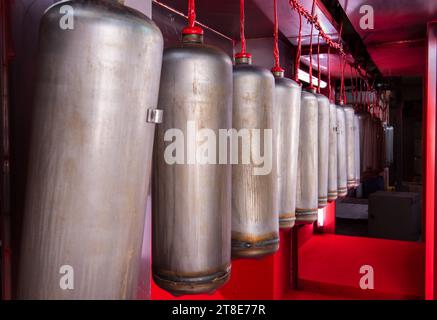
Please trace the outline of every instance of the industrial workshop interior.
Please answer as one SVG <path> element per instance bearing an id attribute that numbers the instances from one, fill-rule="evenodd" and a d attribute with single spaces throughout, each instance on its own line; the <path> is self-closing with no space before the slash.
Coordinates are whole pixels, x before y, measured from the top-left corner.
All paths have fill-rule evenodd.
<path id="1" fill-rule="evenodd" d="M 152 302 L 250 300 L 408 300 L 437 300 L 436 136 L 437 62 L 437 0 L 1 0 L 1 207 L 0 226 L 1 300 L 91 300 L 148 300 Z"/>

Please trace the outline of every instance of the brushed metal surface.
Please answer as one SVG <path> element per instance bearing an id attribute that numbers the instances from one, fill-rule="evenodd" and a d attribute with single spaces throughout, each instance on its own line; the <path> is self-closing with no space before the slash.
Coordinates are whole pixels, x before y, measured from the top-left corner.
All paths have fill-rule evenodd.
<path id="1" fill-rule="evenodd" d="M 328 201 L 334 201 L 338 198 L 337 183 L 337 147 L 337 107 L 334 103 L 330 103 L 329 108 L 329 146 L 328 153 L 329 151 L 328 160 Z"/>
<path id="2" fill-rule="evenodd" d="M 393 162 L 393 154 L 394 134 L 394 130 L 393 126 L 387 125 L 384 126 L 385 142 L 385 166 L 390 166 Z"/>
<path id="3" fill-rule="evenodd" d="M 355 167 L 355 187 L 359 186 L 361 182 L 361 166 L 360 162 L 361 156 L 361 149 L 360 151 L 361 146 L 360 139 L 361 125 L 360 121 L 359 116 L 360 115 L 356 114 L 354 116 L 354 128 L 355 126 L 354 135 L 354 145 L 355 151 L 354 149 L 355 164 L 354 169 Z"/>
<path id="4" fill-rule="evenodd" d="M 372 173 L 376 174 L 380 172 L 382 168 L 383 162 L 382 155 L 383 143 L 381 143 L 383 139 L 383 130 L 381 120 L 375 117 L 372 117 L 371 122 L 371 129 L 372 127 L 371 134 L 371 158 L 372 160 L 371 165 Z"/>
<path id="5" fill-rule="evenodd" d="M 337 159 L 337 183 L 338 197 L 345 197 L 347 194 L 347 169 L 346 146 L 346 135 L 345 112 L 343 106 L 337 106 Z"/>
<path id="6" fill-rule="evenodd" d="M 147 109 L 156 107 L 158 94 L 163 44 L 161 32 L 147 17 L 114 1 L 103 0 L 93 1 L 77 0 L 57 3 L 47 10 L 41 22 L 36 89 L 29 173 L 20 264 L 18 299 L 131 299 L 135 297 L 143 234 L 147 195 L 150 176 L 155 125 L 147 123 Z M 68 4 L 74 8 L 74 30 L 60 29 L 60 6 Z M 74 290 L 61 289 L 62 266 L 71 266 L 74 276 Z"/>
<path id="7" fill-rule="evenodd" d="M 300 131 L 298 165 L 296 212 L 296 223 L 311 223 L 317 220 L 318 206 L 318 102 L 316 97 L 313 93 L 306 91 L 302 91 L 301 104 Z"/>
<path id="8" fill-rule="evenodd" d="M 345 116 L 345 125 L 346 147 L 346 155 L 347 177 L 347 187 L 351 188 L 355 187 L 355 154 L 355 121 L 354 117 L 355 113 L 353 108 L 349 106 L 344 106 Z"/>
<path id="9" fill-rule="evenodd" d="M 329 158 L 329 154 L 330 112 L 330 104 L 329 100 L 326 96 L 319 94 L 315 94 L 318 101 L 318 207 L 323 208 L 327 206 L 328 200 L 328 180 Z"/>
<path id="10" fill-rule="evenodd" d="M 258 257 L 275 252 L 279 246 L 279 221 L 275 179 L 275 149 L 273 144 L 273 171 L 267 175 L 254 175 L 254 162 L 247 164 L 240 163 L 232 167 L 232 256 L 236 258 L 243 257 Z M 275 83 L 273 75 L 266 69 L 249 64 L 239 63 L 234 66 L 233 77 L 234 84 L 233 101 L 233 126 L 236 130 L 245 129 L 261 129 L 261 141 L 264 141 L 264 129 L 273 129 L 273 112 L 275 93 Z M 250 148 L 251 155 L 258 147 L 251 139 Z M 261 144 L 261 150 L 265 150 L 265 146 Z M 241 154 L 241 142 L 239 150 Z"/>
<path id="11" fill-rule="evenodd" d="M 166 49 L 164 53 L 162 74 L 159 99 L 159 108 L 164 110 L 164 119 L 157 131 L 155 142 L 153 188 L 153 254 L 152 259 L 154 279 L 159 286 L 175 295 L 211 292 L 215 290 L 226 282 L 230 274 L 231 242 L 231 166 L 227 164 L 204 164 L 197 159 L 191 165 L 187 158 L 197 154 L 205 141 L 197 137 L 196 141 L 185 141 L 184 164 L 168 164 L 165 159 L 166 149 L 170 143 L 163 140 L 168 129 L 178 129 L 183 133 L 185 140 L 189 139 L 187 120 L 195 125 L 196 130 L 209 129 L 219 138 L 219 129 L 230 129 L 232 124 L 232 61 L 224 52 L 214 47 L 197 42 L 184 41 L 181 45 Z"/>
<path id="12" fill-rule="evenodd" d="M 293 227 L 295 223 L 297 167 L 299 139 L 299 133 L 301 94 L 301 86 L 293 80 L 282 77 L 275 77 L 275 87 L 274 124 L 274 132 L 276 152 L 276 176 L 279 217 L 279 223 L 281 228 L 289 228 Z"/>
<path id="13" fill-rule="evenodd" d="M 361 156 L 361 169 L 363 174 L 366 173 L 366 174 L 372 171 L 372 165 L 373 143 L 372 139 L 373 137 L 372 133 L 373 131 L 372 124 L 373 122 L 370 114 L 366 112 L 360 114 L 360 120 L 362 123 L 362 129 L 361 138 L 362 148 L 363 152 Z"/>

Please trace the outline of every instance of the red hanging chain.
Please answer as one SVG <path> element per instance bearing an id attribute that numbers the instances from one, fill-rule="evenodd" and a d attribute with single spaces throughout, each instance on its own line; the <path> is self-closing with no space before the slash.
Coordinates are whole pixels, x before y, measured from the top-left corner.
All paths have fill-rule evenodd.
<path id="1" fill-rule="evenodd" d="M 344 66 L 345 62 L 342 56 L 340 59 L 341 77 L 340 94 L 340 98 L 339 96 L 340 102 L 340 104 L 345 104 L 344 97 Z"/>
<path id="2" fill-rule="evenodd" d="M 361 111 L 361 106 L 359 102 L 359 82 L 358 71 L 356 67 L 355 70 L 355 97 L 356 103 L 358 107 L 358 110 Z"/>
<path id="3" fill-rule="evenodd" d="M 189 23 L 189 27 L 192 28 L 194 27 L 196 18 L 195 4 L 195 0 L 189 0 L 188 17 Z"/>
<path id="4" fill-rule="evenodd" d="M 245 7 L 244 0 L 240 0 L 240 32 L 241 48 L 241 52 L 242 54 L 246 53 L 246 48 L 245 29 L 245 10 L 244 5 Z"/>
<path id="5" fill-rule="evenodd" d="M 198 34 L 202 35 L 204 30 L 200 27 L 195 25 L 196 17 L 195 0 L 188 0 L 188 26 L 182 30 L 184 35 L 189 34 Z"/>
<path id="6" fill-rule="evenodd" d="M 330 57 L 330 51 L 331 47 L 328 47 L 328 54 L 327 58 L 328 70 L 328 85 L 329 97 L 328 97 L 331 102 L 332 100 L 332 96 L 331 79 L 331 74 Z"/>
<path id="7" fill-rule="evenodd" d="M 311 24 L 310 40 L 309 51 L 310 64 L 309 69 L 309 89 L 313 89 L 314 88 L 313 83 L 313 59 L 312 55 L 313 49 L 312 51 L 313 41 L 313 35 L 314 23 L 310 22 Z M 311 16 L 313 17 L 314 16 L 316 0 L 313 0 Z"/>
<path id="8" fill-rule="evenodd" d="M 342 69 L 343 75 L 343 100 L 345 105 L 347 104 L 347 100 L 345 84 L 345 71 L 347 63 L 346 59 L 347 58 L 343 57 L 343 71 Z"/>
<path id="9" fill-rule="evenodd" d="M 298 42 L 297 51 L 295 57 L 295 67 L 294 80 L 299 83 L 300 83 L 299 78 L 299 72 L 300 62 L 302 43 L 302 16 L 300 12 L 298 12 L 299 18 L 299 25 Z"/>
<path id="10" fill-rule="evenodd" d="M 234 56 L 237 58 L 250 58 L 252 54 L 247 53 L 246 50 L 245 26 L 245 5 L 244 0 L 240 0 L 240 35 L 241 47 L 241 51 Z"/>
<path id="11" fill-rule="evenodd" d="M 350 80 L 350 89 L 351 99 L 353 100 L 354 106 L 356 110 L 355 98 L 354 100 L 353 89 L 353 79 L 352 66 L 353 65 L 349 64 L 350 78 L 349 76 Z"/>
<path id="12" fill-rule="evenodd" d="M 317 92 L 320 93 L 321 91 L 321 76 L 320 59 L 320 34 L 319 32 L 318 38 L 317 55 L 318 73 L 318 85 Z"/>
<path id="13" fill-rule="evenodd" d="M 280 65 L 279 43 L 279 24 L 278 19 L 277 4 L 277 0 L 274 0 L 274 53 L 273 51 L 274 55 L 275 64 L 271 71 L 274 72 L 284 72 L 284 70 Z"/>
<path id="14" fill-rule="evenodd" d="M 320 22 L 317 17 L 314 17 L 314 15 L 306 10 L 299 2 L 298 0 L 289 0 L 289 5 L 301 15 L 306 18 L 308 22 L 314 25 L 314 28 L 320 32 L 322 38 L 327 45 L 337 50 L 338 50 L 341 55 L 345 55 L 345 53 L 340 42 L 340 40 L 338 43 L 333 41 L 324 31 L 321 26 Z"/>

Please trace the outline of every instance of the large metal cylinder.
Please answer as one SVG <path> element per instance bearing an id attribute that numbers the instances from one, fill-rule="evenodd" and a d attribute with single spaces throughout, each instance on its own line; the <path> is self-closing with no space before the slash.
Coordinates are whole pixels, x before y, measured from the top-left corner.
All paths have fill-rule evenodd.
<path id="1" fill-rule="evenodd" d="M 334 103 L 330 103 L 329 108 L 329 131 L 328 168 L 328 201 L 334 201 L 338 198 L 337 183 L 337 134 L 337 107 Z"/>
<path id="2" fill-rule="evenodd" d="M 301 94 L 301 86 L 296 82 L 290 79 L 283 77 L 283 72 L 275 74 L 275 98 L 273 126 L 274 131 L 276 154 L 276 176 L 279 217 L 279 223 L 281 228 L 290 228 L 294 226 L 295 222 L 297 165 L 298 155 L 300 114 Z"/>
<path id="3" fill-rule="evenodd" d="M 366 150 L 365 152 L 366 134 L 367 130 L 368 114 L 364 112 L 358 112 L 357 114 L 359 125 L 359 141 L 360 149 L 359 147 L 360 153 L 360 182 L 361 180 L 361 176 L 364 172 L 364 168 L 366 167 L 366 157 L 368 157 Z"/>
<path id="4" fill-rule="evenodd" d="M 48 9 L 41 20 L 37 76 L 28 183 L 20 265 L 18 298 L 23 299 L 131 299 L 136 297 L 148 188 L 151 168 L 155 125 L 163 114 L 156 109 L 161 69 L 163 42 L 161 33 L 154 23 L 145 16 L 114 1 L 102 0 L 91 1 L 78 0 L 57 3 Z M 68 4 L 74 11 L 74 29 L 63 30 L 60 26 L 60 7 Z"/>
<path id="5" fill-rule="evenodd" d="M 355 164 L 354 169 L 355 167 L 355 187 L 359 186 L 361 182 L 361 165 L 360 161 L 361 157 L 361 143 L 360 138 L 361 126 L 360 119 L 358 114 L 354 114 L 354 137 L 355 137 L 354 141 L 354 145 L 355 151 L 354 149 Z"/>
<path id="6" fill-rule="evenodd" d="M 373 117 L 371 121 L 372 121 L 372 140 L 371 138 L 372 144 L 372 154 L 371 152 L 372 158 L 372 173 L 374 174 L 378 174 L 381 169 L 382 165 L 381 153 L 382 141 L 382 133 L 381 135 L 382 128 L 381 123 L 379 119 L 375 117 Z"/>
<path id="7" fill-rule="evenodd" d="M 230 276 L 231 242 L 231 166 L 220 161 L 223 150 L 216 141 L 220 136 L 219 129 L 229 130 L 232 124 L 232 63 L 230 58 L 223 52 L 214 47 L 202 44 L 202 36 L 189 34 L 184 36 L 182 45 L 164 50 L 164 55 L 159 100 L 159 107 L 165 110 L 164 123 L 157 129 L 154 159 L 153 192 L 153 277 L 159 286 L 175 295 L 211 292 L 224 284 Z"/>
<path id="8" fill-rule="evenodd" d="M 234 85 L 233 98 L 233 128 L 241 133 L 242 137 L 238 143 L 239 164 L 233 165 L 232 172 L 232 257 L 237 258 L 257 258 L 277 251 L 279 247 L 279 222 L 275 180 L 273 170 L 268 170 L 270 160 L 270 165 L 276 163 L 273 139 L 269 139 L 264 143 L 266 137 L 272 134 L 273 122 L 273 112 L 275 93 L 274 89 L 275 83 L 273 75 L 268 70 L 251 65 L 251 58 L 237 58 L 233 74 Z M 265 161 L 262 166 L 255 163 L 254 155 L 262 154 L 264 150 Z M 245 161 L 244 153 L 252 155 Z M 264 173 L 259 169 L 263 166 L 267 169 Z M 248 152 L 243 152 L 244 148 Z"/>
<path id="9" fill-rule="evenodd" d="M 393 152 L 394 134 L 394 130 L 393 126 L 387 125 L 384 126 L 385 142 L 385 166 L 388 167 L 393 163 Z"/>
<path id="10" fill-rule="evenodd" d="M 377 172 L 375 173 L 379 174 L 382 171 L 385 166 L 385 141 L 384 130 L 382 122 L 379 118 L 376 118 L 377 135 L 376 139 L 377 143 L 376 142 L 377 152 L 377 161 L 376 159 L 377 167 Z"/>
<path id="11" fill-rule="evenodd" d="M 316 96 L 312 93 L 307 91 L 303 91 L 301 101 L 300 133 L 298 163 L 297 191 L 296 210 L 296 222 L 301 224 L 306 223 L 312 223 L 317 220 L 318 210 L 318 102 Z"/>
<path id="12" fill-rule="evenodd" d="M 347 194 L 347 169 L 346 146 L 346 135 L 345 133 L 346 129 L 345 120 L 345 112 L 343 106 L 337 106 L 337 168 L 337 183 L 338 197 L 345 197 Z"/>
<path id="13" fill-rule="evenodd" d="M 348 106 L 344 106 L 345 118 L 345 125 L 346 147 L 346 156 L 347 178 L 347 188 L 354 188 L 356 183 L 356 179 L 355 162 L 356 162 L 355 155 L 355 113 L 353 108 Z"/>
<path id="14" fill-rule="evenodd" d="M 362 168 L 363 174 L 367 175 L 373 171 L 372 167 L 373 165 L 373 159 L 372 161 L 374 144 L 373 137 L 373 123 L 371 115 L 368 112 L 363 115 L 364 126 L 363 124 L 363 147 L 362 164 Z"/>
<path id="15" fill-rule="evenodd" d="M 323 208 L 327 206 L 328 200 L 328 182 L 329 156 L 329 143 L 330 121 L 330 104 L 329 100 L 326 96 L 319 94 L 315 94 L 318 101 L 318 207 Z"/>

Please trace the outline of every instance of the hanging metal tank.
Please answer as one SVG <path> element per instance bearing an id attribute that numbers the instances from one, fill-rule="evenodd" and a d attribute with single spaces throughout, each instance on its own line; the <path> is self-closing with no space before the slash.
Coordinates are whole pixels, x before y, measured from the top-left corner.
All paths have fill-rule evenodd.
<path id="1" fill-rule="evenodd" d="M 190 29 L 184 33 L 181 45 L 164 50 L 163 66 L 159 99 L 159 106 L 166 114 L 163 124 L 157 129 L 154 159 L 153 192 L 153 229 L 152 252 L 153 276 L 157 285 L 175 295 L 212 292 L 224 284 L 230 276 L 231 263 L 231 166 L 220 159 L 227 150 L 214 142 L 220 137 L 219 130 L 230 130 L 232 123 L 232 61 L 225 53 L 215 47 L 203 44 L 203 34 L 188 33 Z"/>
<path id="2" fill-rule="evenodd" d="M 372 162 L 371 166 L 373 174 L 377 174 L 381 170 L 382 160 L 381 156 L 382 136 L 381 132 L 382 126 L 380 121 L 377 117 L 373 117 L 371 121 L 372 121 L 372 139 L 371 137 L 372 145 Z"/>
<path id="3" fill-rule="evenodd" d="M 338 198 L 337 183 L 337 135 L 337 107 L 334 103 L 330 103 L 329 108 L 329 131 L 328 168 L 328 201 L 334 201 Z"/>
<path id="4" fill-rule="evenodd" d="M 356 183 L 355 178 L 356 177 L 355 164 L 355 113 L 353 108 L 349 106 L 344 106 L 345 118 L 345 125 L 346 147 L 346 156 L 347 178 L 347 188 L 354 188 Z"/>
<path id="5" fill-rule="evenodd" d="M 382 121 L 378 118 L 377 119 L 377 151 L 378 149 L 377 156 L 377 172 L 378 174 L 382 171 L 385 166 L 385 154 L 386 150 L 385 146 L 386 146 L 385 138 L 384 129 Z"/>
<path id="6" fill-rule="evenodd" d="M 346 145 L 346 133 L 345 114 L 344 107 L 340 105 L 341 106 L 337 106 L 337 165 L 337 183 L 338 197 L 345 197 L 347 194 L 347 168 Z"/>
<path id="7" fill-rule="evenodd" d="M 363 173 L 364 173 L 364 169 L 366 166 L 366 161 L 367 163 L 366 157 L 368 157 L 368 155 L 365 148 L 366 148 L 366 142 L 367 124 L 369 115 L 365 112 L 358 112 L 357 114 L 359 125 L 358 124 L 359 130 L 359 136 L 360 164 L 360 178 Z"/>
<path id="8" fill-rule="evenodd" d="M 306 91 L 302 91 L 301 102 L 300 132 L 298 162 L 297 192 L 296 209 L 296 222 L 300 224 L 308 224 L 317 221 L 318 211 L 318 101 L 316 97 L 313 93 Z"/>
<path id="9" fill-rule="evenodd" d="M 318 207 L 323 208 L 327 206 L 328 200 L 328 191 L 329 149 L 330 105 L 329 99 L 325 96 L 320 94 L 315 94 L 318 101 Z"/>
<path id="10" fill-rule="evenodd" d="M 373 158 L 374 147 L 373 134 L 373 122 L 372 117 L 367 111 L 364 115 L 363 136 L 363 147 L 362 164 L 362 168 L 363 174 L 368 174 L 372 172 Z"/>
<path id="11" fill-rule="evenodd" d="M 388 167 L 393 163 L 393 152 L 394 132 L 394 127 L 386 124 L 384 125 L 385 143 L 385 166 Z"/>
<path id="12" fill-rule="evenodd" d="M 162 60 L 163 40 L 160 30 L 146 16 L 115 1 L 107 0 L 74 0 L 55 4 L 46 11 L 41 22 L 33 124 L 20 265 L 18 299 L 132 299 L 136 297 L 148 188 L 151 169 L 155 124 L 161 121 L 162 112 L 156 109 Z M 66 9 L 74 19 L 74 25 L 60 26 L 60 8 L 69 5 Z"/>
<path id="13" fill-rule="evenodd" d="M 234 86 L 233 99 L 233 128 L 242 134 L 242 138 L 238 138 L 238 154 L 239 162 L 232 169 L 232 257 L 237 258 L 255 258 L 276 252 L 279 247 L 279 223 L 276 187 L 274 176 L 274 165 L 269 169 L 269 164 L 275 164 L 276 160 L 273 139 L 264 143 L 264 139 L 269 132 L 272 136 L 273 120 L 273 110 L 275 94 L 274 88 L 275 84 L 274 77 L 268 70 L 252 65 L 252 59 L 247 53 L 236 57 L 236 63 L 233 73 Z M 257 165 L 253 160 L 253 154 L 261 154 L 264 150 L 265 161 L 263 165 Z M 259 136 L 259 142 L 254 138 Z"/>
<path id="14" fill-rule="evenodd" d="M 354 169 L 355 167 L 355 186 L 353 187 L 357 187 L 360 185 L 361 181 L 361 167 L 360 160 L 361 152 L 360 147 L 361 149 L 360 137 L 361 127 L 359 115 L 356 113 L 354 116 L 354 145 L 355 151 L 354 149 L 355 164 Z"/>
<path id="15" fill-rule="evenodd" d="M 293 227 L 295 223 L 297 165 L 298 155 L 301 94 L 301 86 L 296 82 L 290 79 L 284 77 L 284 71 L 274 71 L 275 81 L 275 89 L 274 122 L 274 132 L 276 152 L 276 176 L 279 217 L 279 223 L 281 228 L 289 228 Z"/>

